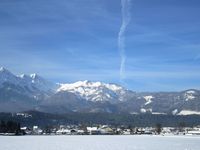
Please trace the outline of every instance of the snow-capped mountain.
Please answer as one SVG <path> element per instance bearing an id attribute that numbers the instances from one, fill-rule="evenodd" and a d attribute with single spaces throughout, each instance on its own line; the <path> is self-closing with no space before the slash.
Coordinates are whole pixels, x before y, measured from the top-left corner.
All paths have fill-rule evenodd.
<path id="1" fill-rule="evenodd" d="M 5 68 L 1 67 L 0 70 L 0 111 L 21 111 L 25 110 L 34 109 L 38 105 L 38 101 L 42 101 L 42 100 L 47 98 L 56 92 L 57 85 L 50 82 L 35 74 L 27 75 L 21 75 L 17 76 L 13 74 Z"/>
<path id="2" fill-rule="evenodd" d="M 145 102 L 143 106 L 142 104 L 141 111 L 145 112 L 144 111 L 157 114 L 160 113 L 171 114 L 175 115 L 184 114 L 186 115 L 190 113 L 189 112 L 192 114 L 199 114 L 200 110 L 200 92 L 199 90 L 191 89 L 189 90 L 188 90 L 180 92 L 164 92 L 144 93 L 139 93 L 139 95 L 142 95 L 146 102 Z"/>
<path id="3" fill-rule="evenodd" d="M 193 100 L 197 97 L 195 96 L 197 91 L 193 90 L 189 90 L 185 92 L 184 95 L 186 101 Z"/>
<path id="4" fill-rule="evenodd" d="M 180 92 L 151 92 L 141 93 L 134 92 L 116 84 L 111 84 L 99 82 L 85 81 L 79 81 L 74 83 L 60 84 L 56 84 L 49 81 L 43 78 L 36 74 L 26 75 L 24 74 L 16 76 L 6 69 L 4 68 L 0 68 L 0 112 L 12 112 L 28 110 L 36 110 L 53 113 L 78 112 L 98 112 L 121 113 L 142 114 L 146 113 L 155 114 L 168 114 L 177 115 L 200 114 L 200 91 L 198 90 L 192 89 Z"/>
<path id="5" fill-rule="evenodd" d="M 5 84 L 5 83 L 14 85 L 19 86 L 23 88 L 25 88 L 33 92 L 35 91 L 46 92 L 55 92 L 58 86 L 58 85 L 55 84 L 44 79 L 36 74 L 24 75 L 26 74 L 24 74 L 17 76 L 13 74 L 5 68 L 1 67 L 0 70 L 0 86 L 4 86 L 2 85 Z"/>
<path id="6" fill-rule="evenodd" d="M 108 101 L 114 103 L 114 102 L 123 101 L 124 99 L 123 100 L 124 95 L 128 92 L 128 90 L 118 85 L 114 84 L 108 84 L 100 82 L 93 82 L 89 81 L 85 80 L 87 81 L 79 81 L 74 83 L 68 84 L 61 84 L 57 91 L 66 91 L 71 92 L 75 94 L 80 97 L 89 101 L 96 102 L 101 102 Z"/>
<path id="7" fill-rule="evenodd" d="M 25 75 L 24 74 L 20 76 L 24 81 L 25 79 L 25 83 L 26 83 L 30 86 L 28 87 L 33 87 L 39 89 L 40 91 L 47 92 L 56 92 L 56 91 L 59 86 L 59 85 L 56 84 L 47 80 L 46 80 L 40 76 L 34 73 L 35 74 L 30 74 L 29 76 Z"/>
<path id="8" fill-rule="evenodd" d="M 20 82 L 18 77 L 14 75 L 9 71 L 6 69 L 2 67 L 0 69 L 0 85 L 1 87 L 3 83 L 8 82 L 15 84 L 19 84 L 19 82 Z"/>

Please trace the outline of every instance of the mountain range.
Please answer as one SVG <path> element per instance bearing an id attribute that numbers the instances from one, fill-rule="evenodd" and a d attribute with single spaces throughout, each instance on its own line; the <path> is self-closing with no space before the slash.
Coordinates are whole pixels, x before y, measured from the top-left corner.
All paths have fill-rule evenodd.
<path id="1" fill-rule="evenodd" d="M 25 111 L 34 110 L 42 112 L 63 114 L 68 112 L 91 113 L 96 113 L 100 112 L 107 113 L 118 113 L 141 114 L 159 114 L 186 115 L 195 114 L 200 115 L 200 90 L 195 89 L 191 89 L 183 91 L 177 92 L 136 92 L 116 84 L 104 83 L 100 82 L 84 81 L 80 81 L 73 83 L 68 83 L 64 84 L 51 82 L 36 74 L 26 75 L 24 74 L 19 76 L 15 75 L 5 68 L 1 67 L 0 70 L 0 112 L 20 112 Z"/>

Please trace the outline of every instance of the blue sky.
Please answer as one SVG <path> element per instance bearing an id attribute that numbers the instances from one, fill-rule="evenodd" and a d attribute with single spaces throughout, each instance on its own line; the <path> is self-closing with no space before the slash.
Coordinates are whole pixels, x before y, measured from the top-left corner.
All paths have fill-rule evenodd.
<path id="1" fill-rule="evenodd" d="M 118 35 L 121 24 L 121 0 L 74 0 L 70 1 L 66 0 L 8 0 L 0 0 L 0 65 L 7 68 L 16 74 L 26 73 L 27 74 L 35 72 L 48 79 L 55 82 L 74 82 L 80 80 L 85 80 L 98 81 L 121 84 L 130 89 L 137 91 L 167 91 L 182 90 L 192 88 L 200 88 L 200 0 L 132 0 L 131 11 L 131 21 L 126 30 L 125 48 L 126 60 L 123 80 L 120 80 L 120 59 L 118 47 Z"/>

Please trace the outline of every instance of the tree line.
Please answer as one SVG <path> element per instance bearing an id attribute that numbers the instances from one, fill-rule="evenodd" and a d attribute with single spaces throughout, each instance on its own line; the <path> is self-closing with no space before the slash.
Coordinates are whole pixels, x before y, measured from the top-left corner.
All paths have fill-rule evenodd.
<path id="1" fill-rule="evenodd" d="M 8 133 L 12 133 L 16 135 L 20 135 L 23 134 L 22 130 L 20 128 L 20 123 L 19 123 L 12 121 L 7 121 L 7 122 L 2 120 L 0 123 L 0 133 L 3 134 Z"/>
<path id="2" fill-rule="evenodd" d="M 160 123 L 162 126 L 177 127 L 183 127 L 181 126 L 191 127 L 195 126 L 200 125 L 200 115 L 177 116 L 175 115 L 153 115 L 149 114 L 137 115 L 125 114 L 103 113 L 78 113 L 56 114 L 51 114 L 33 111 L 31 112 L 27 112 L 27 113 L 32 115 L 32 117 L 28 118 L 21 116 L 14 115 L 10 113 L 0 113 L 0 120 L 8 121 L 11 120 L 16 122 L 20 122 L 22 126 L 31 127 L 35 125 L 37 125 L 41 127 L 52 126 L 66 124 L 74 124 L 76 125 L 81 124 L 85 124 L 86 126 L 90 126 L 96 124 L 108 124 L 114 126 L 119 126 L 123 125 L 135 127 L 156 127 L 156 124 Z"/>

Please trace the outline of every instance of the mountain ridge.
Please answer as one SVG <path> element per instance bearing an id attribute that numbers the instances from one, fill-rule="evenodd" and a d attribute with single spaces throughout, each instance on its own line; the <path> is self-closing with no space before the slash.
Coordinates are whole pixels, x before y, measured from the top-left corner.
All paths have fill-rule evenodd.
<path id="1" fill-rule="evenodd" d="M 96 112 L 102 112 L 115 113 L 113 112 L 136 114 L 171 114 L 175 115 L 200 114 L 200 91 L 196 89 L 189 89 L 184 91 L 176 92 L 136 92 L 116 84 L 112 84 L 100 82 L 94 82 L 86 80 L 73 83 L 61 83 L 59 84 L 53 83 L 36 74 L 26 75 L 24 74 L 17 76 L 13 74 L 5 68 L 0 67 L 0 111 L 23 111 L 32 109 L 47 112 L 61 113 L 70 112 L 87 112 L 91 113 Z"/>

